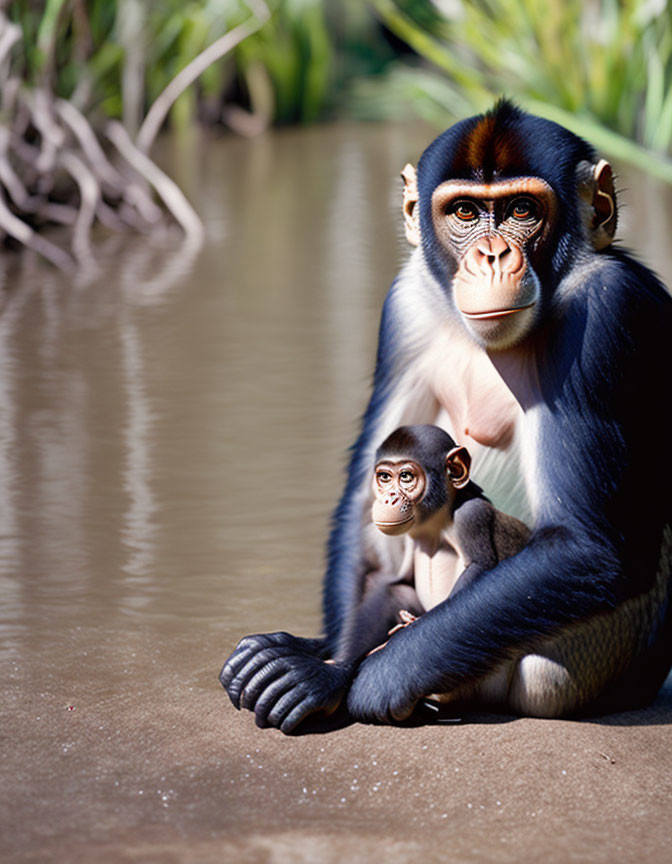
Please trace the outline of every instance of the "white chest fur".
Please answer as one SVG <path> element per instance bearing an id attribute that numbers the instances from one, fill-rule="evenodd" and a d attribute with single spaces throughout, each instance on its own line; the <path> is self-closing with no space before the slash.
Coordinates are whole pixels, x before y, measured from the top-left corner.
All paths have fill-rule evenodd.
<path id="1" fill-rule="evenodd" d="M 456 442 L 467 447 L 472 458 L 471 476 L 498 509 L 515 516 L 527 524 L 533 524 L 533 502 L 529 490 L 535 483 L 534 470 L 530 470 L 529 457 L 537 448 L 533 439 L 536 426 L 531 420 L 533 412 L 525 412 L 507 385 L 488 355 L 456 329 L 454 322 L 448 322 L 435 339 L 424 360 L 433 377 L 433 389 L 437 397 L 438 411 L 433 422 L 447 430 Z"/>
<path id="2" fill-rule="evenodd" d="M 449 595 L 455 583 L 465 567 L 465 563 L 459 554 L 448 543 L 442 543 L 432 556 L 417 549 L 414 558 L 414 577 L 415 589 L 419 599 L 425 610 L 429 610 L 445 600 Z"/>

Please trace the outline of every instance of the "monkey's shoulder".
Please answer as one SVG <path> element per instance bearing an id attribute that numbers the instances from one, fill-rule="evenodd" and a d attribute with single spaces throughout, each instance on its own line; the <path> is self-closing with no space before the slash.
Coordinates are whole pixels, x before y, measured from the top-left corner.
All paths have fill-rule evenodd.
<path id="1" fill-rule="evenodd" d="M 567 293 L 577 299 L 582 307 L 587 303 L 589 315 L 592 309 L 608 327 L 617 317 L 628 321 L 634 314 L 643 318 L 661 317 L 668 322 L 672 319 L 672 297 L 666 287 L 652 270 L 640 262 L 628 251 L 619 247 L 613 247 L 607 252 L 595 254 L 583 265 L 575 268 L 559 291 L 560 295 Z"/>
<path id="2" fill-rule="evenodd" d="M 492 558 L 494 553 L 494 533 L 495 509 L 490 501 L 484 496 L 470 497 L 456 508 L 453 515 L 453 521 L 455 534 L 462 553 L 465 560 L 474 561 L 481 561 L 483 557 Z M 492 560 L 491 564 L 497 563 Z"/>
<path id="3" fill-rule="evenodd" d="M 494 514 L 494 540 L 499 560 L 509 557 L 520 551 L 527 543 L 531 535 L 531 529 L 524 523 L 515 517 L 495 509 Z"/>
<path id="4" fill-rule="evenodd" d="M 468 499 L 455 510 L 454 519 L 455 529 L 464 553 L 472 560 L 479 560 L 483 554 L 483 549 L 487 545 L 498 561 L 510 556 L 521 550 L 530 537 L 531 531 L 522 521 L 497 509 L 487 497 L 481 495 Z"/>

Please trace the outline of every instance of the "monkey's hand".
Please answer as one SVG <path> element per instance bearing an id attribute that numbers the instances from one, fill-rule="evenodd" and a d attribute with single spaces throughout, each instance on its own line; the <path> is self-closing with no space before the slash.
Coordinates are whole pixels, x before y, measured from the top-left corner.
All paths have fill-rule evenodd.
<path id="1" fill-rule="evenodd" d="M 347 696 L 347 708 L 353 718 L 361 721 L 389 723 L 403 721 L 409 717 L 422 694 L 413 691 L 404 659 L 403 651 L 397 651 L 403 632 L 396 635 L 387 642 L 383 650 L 377 651 L 364 659 L 358 669 Z"/>
<path id="2" fill-rule="evenodd" d="M 352 675 L 353 668 L 351 664 L 326 662 L 319 658 L 306 653 L 294 653 L 290 647 L 271 645 L 253 654 L 248 660 L 234 663 L 233 657 L 224 667 L 220 679 L 235 707 L 254 711 L 257 726 L 275 726 L 285 733 L 292 732 L 307 715 L 320 711 L 330 714 L 339 706 Z"/>
<path id="3" fill-rule="evenodd" d="M 302 655 L 326 659 L 328 655 L 325 639 L 296 637 L 286 632 L 277 632 L 273 633 L 250 635 L 240 640 L 238 644 L 224 665 L 220 673 L 220 681 L 229 694 L 234 704 L 238 708 L 239 691 L 235 690 L 234 683 L 237 679 L 240 672 L 260 653 L 270 648 L 275 648 L 280 653 L 290 655 Z"/>

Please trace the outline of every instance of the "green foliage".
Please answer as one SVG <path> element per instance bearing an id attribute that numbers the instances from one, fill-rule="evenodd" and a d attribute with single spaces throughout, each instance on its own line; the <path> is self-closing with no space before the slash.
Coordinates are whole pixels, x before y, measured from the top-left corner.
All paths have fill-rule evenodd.
<path id="1" fill-rule="evenodd" d="M 277 0 L 271 5 L 275 13 L 267 25 L 240 45 L 236 58 L 241 76 L 248 86 L 251 96 L 254 91 L 249 82 L 252 71 L 263 67 L 273 86 L 275 97 L 275 121 L 282 123 L 301 121 L 305 122 L 317 119 L 326 101 L 329 88 L 331 47 L 326 27 L 322 0 Z"/>
<path id="2" fill-rule="evenodd" d="M 480 110 L 502 93 L 513 97 L 523 105 L 558 120 L 571 128 L 597 130 L 602 147 L 626 158 L 644 161 L 643 151 L 631 148 L 632 141 L 665 155 L 672 148 L 672 10 L 663 0 L 509 0 L 372 0 L 372 5 L 385 24 L 437 70 L 431 75 L 424 71 L 424 85 L 416 89 L 415 97 L 423 112 L 445 124 L 447 114 L 463 115 L 465 99 L 473 110 Z M 407 67 L 395 70 L 396 85 L 419 82 L 418 71 Z M 669 162 L 662 160 L 659 167 L 669 176 Z M 425 16 L 429 9 L 436 16 L 433 21 Z"/>
<path id="3" fill-rule="evenodd" d="M 247 97 L 254 111 L 261 78 L 271 95 L 271 115 L 276 122 L 307 122 L 320 117 L 330 97 L 332 85 L 332 49 L 325 16 L 326 0 L 267 0 L 272 16 L 265 26 L 238 45 L 230 55 L 211 65 L 199 80 L 197 89 L 184 94 L 174 108 L 173 118 L 194 119 L 197 96 L 215 102 L 230 92 Z M 56 95 L 70 99 L 84 76 L 90 84 L 93 98 L 107 116 L 122 116 L 122 76 L 127 49 L 118 16 L 124 13 L 124 0 L 49 0 L 45 3 L 34 0 L 16 0 L 9 5 L 9 16 L 23 28 L 23 78 L 34 85 L 46 74 Z M 141 40 L 143 53 L 145 105 L 149 105 L 184 67 L 220 36 L 249 19 L 253 11 L 243 0 L 160 0 L 150 3 L 139 0 L 137 6 L 143 16 Z"/>
<path id="4" fill-rule="evenodd" d="M 270 20 L 202 74 L 197 83 L 180 97 L 171 114 L 172 123 L 192 123 L 199 106 L 210 119 L 219 119 L 224 103 L 236 102 L 275 123 L 311 122 L 336 109 L 368 118 L 418 113 L 439 125 L 487 106 L 503 92 L 525 106 L 589 136 L 602 148 L 669 175 L 667 157 L 672 147 L 672 9 L 663 0 L 435 0 L 269 0 Z M 137 82 L 145 110 L 179 72 L 218 38 L 249 19 L 253 11 L 243 0 L 51 0 L 15 0 L 7 6 L 9 16 L 22 27 L 22 74 L 28 85 L 48 81 L 53 91 L 85 108 L 98 108 L 107 116 L 122 116 L 124 71 L 133 52 L 140 69 Z M 137 28 L 123 26 L 129 10 L 140 18 Z"/>

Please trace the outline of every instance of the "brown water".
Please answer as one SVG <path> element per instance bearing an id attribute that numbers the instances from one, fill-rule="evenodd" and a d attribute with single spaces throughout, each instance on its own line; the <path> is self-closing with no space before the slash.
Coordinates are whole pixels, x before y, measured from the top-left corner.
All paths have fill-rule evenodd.
<path id="1" fill-rule="evenodd" d="M 333 815 L 345 800 L 335 782 L 306 790 L 300 766 L 291 769 L 296 788 L 281 794 L 282 757 L 266 769 L 277 784 L 272 794 L 245 781 L 255 763 L 244 735 L 253 733 L 249 716 L 234 715 L 216 681 L 219 667 L 241 634 L 274 629 L 318 633 L 323 550 L 329 514 L 340 492 L 344 461 L 369 391 L 380 304 L 405 252 L 399 211 L 401 166 L 417 157 L 432 134 L 414 124 L 405 129 L 368 126 L 282 131 L 251 141 L 234 138 L 163 142 L 161 156 L 206 222 L 207 240 L 200 252 L 181 246 L 179 238 L 110 238 L 100 250 L 100 273 L 68 281 L 37 262 L 5 263 L 5 307 L 0 322 L 0 661 L 6 684 L 3 703 L 2 833 L 15 860 L 146 860 L 220 860 L 245 818 L 258 827 L 262 814 L 277 831 L 278 809 L 284 807 L 277 843 L 245 851 L 251 861 L 292 859 L 291 831 L 338 818 L 347 830 L 361 817 Z M 622 180 L 625 201 L 620 234 L 669 281 L 672 276 L 668 255 L 672 190 L 630 172 Z M 272 731 L 257 739 L 319 769 L 325 742 L 311 743 L 310 756 Z M 372 836 L 384 834 L 391 816 L 382 812 L 366 828 Z M 312 847 L 301 860 L 328 860 L 327 847 Z M 313 794 L 324 802 L 324 810 L 300 808 Z M 371 738 L 351 745 L 370 756 Z"/>

